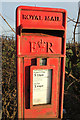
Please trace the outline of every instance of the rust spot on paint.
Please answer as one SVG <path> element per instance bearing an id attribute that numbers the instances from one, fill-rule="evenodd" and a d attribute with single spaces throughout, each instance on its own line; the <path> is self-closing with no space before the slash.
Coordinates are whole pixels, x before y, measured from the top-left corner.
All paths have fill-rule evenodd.
<path id="1" fill-rule="evenodd" d="M 53 113 L 52 111 L 50 112 L 46 112 L 46 115 L 49 115 Z"/>

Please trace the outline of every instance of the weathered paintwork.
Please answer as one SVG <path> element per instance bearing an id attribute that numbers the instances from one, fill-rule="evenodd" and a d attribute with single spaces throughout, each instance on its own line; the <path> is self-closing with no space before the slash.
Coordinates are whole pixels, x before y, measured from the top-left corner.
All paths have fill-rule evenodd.
<path id="1" fill-rule="evenodd" d="M 64 86 L 65 68 L 65 64 L 66 44 L 66 28 L 67 14 L 65 10 L 63 9 L 52 8 L 34 7 L 23 6 L 19 6 L 17 9 L 16 31 L 17 47 L 16 46 L 17 52 L 17 80 L 18 100 L 18 118 L 54 118 L 59 119 L 57 118 L 62 118 L 63 114 L 63 102 Z M 38 69 L 51 69 L 52 71 L 52 76 L 51 99 L 51 103 L 49 104 L 35 105 L 34 107 L 33 102 L 33 70 L 37 70 Z M 42 59 L 45 58 L 46 60 L 46 64 L 44 65 L 40 65 L 40 60 Z"/>

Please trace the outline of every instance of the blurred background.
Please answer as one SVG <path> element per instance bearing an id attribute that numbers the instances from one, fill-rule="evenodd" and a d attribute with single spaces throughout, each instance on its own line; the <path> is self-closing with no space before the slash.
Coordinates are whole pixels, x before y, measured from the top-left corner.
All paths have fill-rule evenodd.
<path id="1" fill-rule="evenodd" d="M 17 119 L 17 102 L 16 83 L 16 8 L 21 5 L 29 6 L 44 7 L 57 8 L 61 8 L 66 9 L 68 14 L 67 21 L 67 29 L 66 48 L 66 67 L 65 76 L 66 74 L 65 81 L 64 102 L 64 108 L 63 112 L 64 112 L 63 120 L 79 120 L 80 118 L 80 7 L 80 2 L 2 2 L 0 5 L 1 6 L 0 10 L 0 41 L 1 39 L 0 46 L 2 43 L 2 116 L 5 120 L 6 118 L 11 119 Z"/>

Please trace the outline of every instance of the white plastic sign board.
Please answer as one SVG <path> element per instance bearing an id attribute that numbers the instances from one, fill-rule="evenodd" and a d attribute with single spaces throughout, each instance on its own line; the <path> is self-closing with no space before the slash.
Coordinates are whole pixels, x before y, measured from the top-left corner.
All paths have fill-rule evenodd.
<path id="1" fill-rule="evenodd" d="M 51 102 L 51 88 L 52 74 L 52 70 L 50 69 L 36 69 L 38 70 L 33 70 L 33 105 L 48 104 Z"/>

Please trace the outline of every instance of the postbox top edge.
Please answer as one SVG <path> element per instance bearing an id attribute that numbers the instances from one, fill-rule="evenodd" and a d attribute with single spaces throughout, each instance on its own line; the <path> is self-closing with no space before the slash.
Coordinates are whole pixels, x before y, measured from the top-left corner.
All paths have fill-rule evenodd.
<path id="1" fill-rule="evenodd" d="M 59 12 L 66 13 L 68 12 L 64 9 L 60 8 L 52 8 L 44 7 L 40 7 L 28 6 L 18 6 L 16 9 L 17 12 L 21 10 L 30 10 L 28 9 L 33 10 L 45 11 L 54 12 Z"/>

